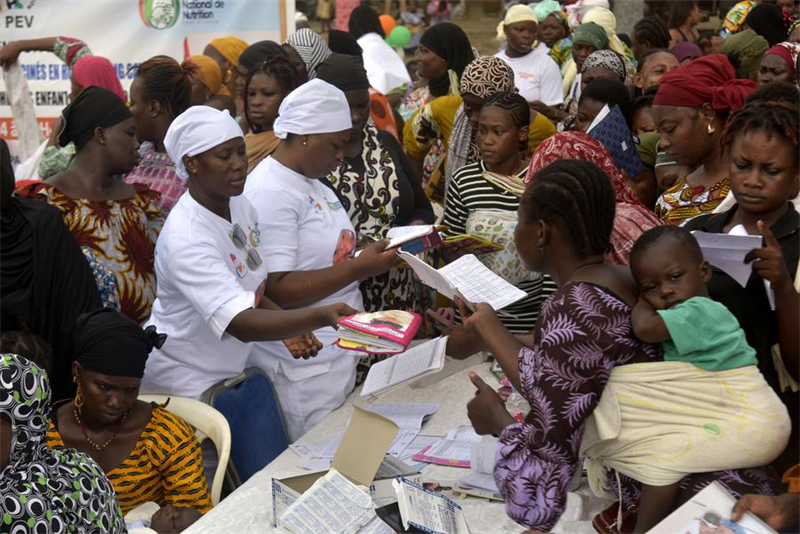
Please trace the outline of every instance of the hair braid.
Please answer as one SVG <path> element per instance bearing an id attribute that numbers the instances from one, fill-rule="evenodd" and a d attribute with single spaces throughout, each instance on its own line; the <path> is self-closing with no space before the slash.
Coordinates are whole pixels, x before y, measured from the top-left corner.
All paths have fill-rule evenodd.
<path id="1" fill-rule="evenodd" d="M 638 43 L 646 43 L 650 45 L 650 48 L 661 49 L 665 49 L 669 48 L 671 38 L 666 24 L 661 18 L 655 15 L 651 15 L 641 19 L 634 25 L 633 32 L 635 38 Z"/>
<path id="2" fill-rule="evenodd" d="M 491 95 L 486 101 L 484 105 L 484 109 L 490 107 L 497 107 L 509 112 L 514 123 L 517 128 L 522 128 L 530 124 L 530 108 L 528 102 L 519 93 L 502 91 Z"/>
<path id="3" fill-rule="evenodd" d="M 767 102 L 759 101 L 744 108 L 729 118 L 722 133 L 721 142 L 723 146 L 730 146 L 737 137 L 753 131 L 761 131 L 769 135 L 776 135 L 780 136 L 794 147 L 795 161 L 798 161 L 797 149 L 798 143 L 798 106 L 784 101 L 777 101 Z"/>
<path id="4" fill-rule="evenodd" d="M 281 87 L 284 93 L 284 97 L 299 86 L 297 70 L 289 61 L 287 57 L 280 55 L 275 55 L 257 64 L 249 73 L 246 79 L 244 93 L 244 113 L 251 125 L 249 114 L 248 93 L 251 82 L 254 76 L 262 74 L 274 78 Z M 258 128 L 252 128 L 257 132 Z"/>
<path id="5" fill-rule="evenodd" d="M 150 101 L 155 100 L 161 102 L 175 118 L 191 106 L 191 83 L 188 77 L 196 71 L 196 67 L 192 62 L 187 62 L 182 66 L 171 57 L 161 55 L 152 57 L 141 64 L 138 68 L 136 77 L 142 80 L 142 93 L 145 100 Z"/>

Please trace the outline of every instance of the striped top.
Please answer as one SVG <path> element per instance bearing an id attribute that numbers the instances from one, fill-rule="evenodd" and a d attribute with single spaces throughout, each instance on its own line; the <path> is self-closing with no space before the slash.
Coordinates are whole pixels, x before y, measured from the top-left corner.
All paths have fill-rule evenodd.
<path id="1" fill-rule="evenodd" d="M 115 490 L 121 510 L 125 513 L 149 501 L 155 502 L 161 506 L 169 504 L 179 507 L 191 507 L 204 513 L 212 507 L 209 490 L 204 473 L 200 446 L 191 427 L 180 417 L 164 409 L 165 404 L 153 407 L 150 419 L 130 454 L 119 466 L 106 473 Z M 52 419 L 47 434 L 48 446 L 53 447 L 66 447 L 55 423 Z"/>
<path id="2" fill-rule="evenodd" d="M 467 234 L 467 219 L 471 213 L 481 210 L 503 211 L 515 213 L 519 206 L 520 198 L 512 193 L 493 184 L 482 176 L 486 169 L 482 160 L 475 163 L 467 165 L 455 172 L 448 185 L 443 223 L 448 227 L 445 236 Z M 557 286 L 547 274 L 532 280 L 524 280 L 516 286 L 527 293 L 527 297 L 503 309 L 497 318 L 513 333 L 524 334 L 532 330 L 535 325 L 541 305 L 547 297 L 555 291 Z M 517 176 L 523 179 L 529 168 L 525 167 Z"/>

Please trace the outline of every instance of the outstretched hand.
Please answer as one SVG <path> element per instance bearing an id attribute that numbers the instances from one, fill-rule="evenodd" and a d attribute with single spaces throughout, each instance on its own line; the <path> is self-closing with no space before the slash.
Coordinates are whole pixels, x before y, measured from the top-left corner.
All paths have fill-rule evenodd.
<path id="1" fill-rule="evenodd" d="M 317 339 L 313 333 L 306 333 L 301 335 L 283 340 L 284 344 L 295 359 L 308 359 L 317 355 L 318 352 L 323 348 L 323 344 Z"/>
<path id="2" fill-rule="evenodd" d="M 470 372 L 469 376 L 472 383 L 477 389 L 475 396 L 467 405 L 468 416 L 476 433 L 480 435 L 499 435 L 505 427 L 514 422 L 513 418 L 506 410 L 504 402 L 494 389 L 488 385 L 474 372 Z"/>

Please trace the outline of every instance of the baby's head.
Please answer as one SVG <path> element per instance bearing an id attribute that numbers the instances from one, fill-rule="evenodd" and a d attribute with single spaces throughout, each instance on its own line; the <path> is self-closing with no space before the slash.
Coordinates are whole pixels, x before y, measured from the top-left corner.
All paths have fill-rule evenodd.
<path id="1" fill-rule="evenodd" d="M 642 234 L 632 248 L 630 258 L 630 268 L 640 291 L 641 297 L 657 310 L 669 309 L 693 297 L 700 296 L 707 296 L 706 284 L 711 276 L 710 266 L 704 259 L 699 245 L 690 232 L 680 227 L 666 225 L 651 229 Z"/>

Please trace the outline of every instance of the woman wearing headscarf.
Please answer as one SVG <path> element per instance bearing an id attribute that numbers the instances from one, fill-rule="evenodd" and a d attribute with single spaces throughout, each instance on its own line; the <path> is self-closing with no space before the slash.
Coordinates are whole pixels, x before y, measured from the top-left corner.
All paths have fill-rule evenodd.
<path id="1" fill-rule="evenodd" d="M 230 95 L 235 95 L 237 83 L 236 79 L 238 75 L 237 70 L 241 54 L 247 49 L 248 45 L 245 41 L 233 36 L 214 39 L 207 44 L 203 51 L 203 55 L 207 56 L 216 61 L 219 67 L 222 78 L 222 82 Z"/>
<path id="2" fill-rule="evenodd" d="M 80 94 L 63 112 L 59 143 L 63 146 L 73 141 L 77 149 L 74 166 L 52 177 L 45 182 L 32 184 L 20 190 L 19 195 L 44 201 L 59 209 L 68 229 L 78 243 L 96 263 L 95 267 L 109 272 L 114 275 L 120 311 L 141 324 L 148 318 L 155 295 L 156 284 L 153 261 L 155 243 L 165 219 L 158 206 L 158 193 L 143 184 L 130 185 L 119 180 L 118 176 L 134 168 L 139 158 L 136 124 L 130 111 L 117 96 L 103 89 L 91 87 Z"/>
<path id="3" fill-rule="evenodd" d="M 752 30 L 766 39 L 771 47 L 785 40 L 789 29 L 796 18 L 783 8 L 775 4 L 759 3 L 750 10 L 744 21 L 744 26 Z"/>
<path id="4" fill-rule="evenodd" d="M 539 22 L 538 33 L 538 38 L 549 50 L 549 55 L 557 64 L 561 68 L 571 56 L 572 46 L 572 40 L 566 14 L 562 9 L 559 2 L 555 0 L 543 0 L 537 3 L 529 5 L 533 10 Z"/>
<path id="5" fill-rule="evenodd" d="M 773 82 L 787 82 L 798 86 L 798 80 L 796 71 L 796 67 L 800 53 L 800 44 L 787 42 L 782 42 L 768 49 L 761 60 L 757 76 L 757 81 L 760 86 Z"/>
<path id="6" fill-rule="evenodd" d="M 652 108 L 653 119 L 661 136 L 660 147 L 680 165 L 700 166 L 663 193 L 657 201 L 656 213 L 664 223 L 679 225 L 700 214 L 712 212 L 730 191 L 728 182 L 729 162 L 719 143 L 728 114 L 743 108 L 745 97 L 756 89 L 757 85 L 753 81 L 736 79 L 734 68 L 723 54 L 714 54 L 694 60 L 662 77 Z"/>
<path id="7" fill-rule="evenodd" d="M 350 14 L 349 31 L 363 51 L 363 61 L 371 86 L 386 96 L 394 92 L 403 92 L 407 86 L 411 83 L 411 79 L 403 61 L 397 54 L 392 47 L 385 42 L 385 34 L 378 16 L 372 8 L 366 5 L 360 5 Z"/>
<path id="8" fill-rule="evenodd" d="M 416 57 L 420 64 L 419 76 L 428 80 L 429 97 L 421 99 L 422 106 L 406 121 L 403 138 L 406 151 L 411 159 L 418 177 L 423 178 L 422 165 L 424 159 L 437 140 L 441 139 L 444 155 L 446 153 L 454 119 L 462 100 L 458 93 L 458 83 L 466 67 L 474 58 L 473 50 L 467 36 L 461 28 L 449 22 L 444 22 L 431 27 L 423 34 L 416 52 Z M 422 182 L 426 185 L 426 192 L 433 201 L 442 202 L 444 193 L 444 181 L 442 177 L 445 158 L 441 156 Z"/>
<path id="9" fill-rule="evenodd" d="M 48 447 L 46 437 L 50 408 L 50 388 L 47 373 L 35 363 L 15 354 L 0 355 L 0 435 L 5 436 L 0 442 L 0 494 L 3 498 L 3 531 L 8 532 L 44 532 L 58 534 L 73 532 L 84 534 L 116 534 L 126 532 L 125 525 L 113 488 L 100 466 L 89 455 L 70 449 L 56 450 Z"/>
<path id="10" fill-rule="evenodd" d="M 541 102 L 546 105 L 557 106 L 563 102 L 562 81 L 559 69 L 555 62 L 549 57 L 547 47 L 537 41 L 538 19 L 530 7 L 523 5 L 516 5 L 511 7 L 498 26 L 497 38 L 500 43 L 507 42 L 506 48 L 495 55 L 510 65 L 514 70 L 516 86 L 520 94 L 529 102 Z"/>
<path id="11" fill-rule="evenodd" d="M 308 28 L 303 28 L 295 32 L 289 36 L 284 44 L 285 48 L 291 47 L 299 56 L 303 61 L 307 74 L 307 79 L 312 81 L 316 76 L 317 66 L 330 56 L 332 52 L 320 35 Z"/>
<path id="12" fill-rule="evenodd" d="M 740 77 L 753 80 L 757 77 L 762 58 L 769 47 L 768 42 L 762 37 L 749 29 L 740 32 L 725 39 L 722 44 L 720 52 L 726 55 L 735 69 L 741 73 Z"/>
<path id="13" fill-rule="evenodd" d="M 43 39 L 21 40 L 12 42 L 0 49 L 0 65 L 4 68 L 17 61 L 19 54 L 24 52 L 41 51 L 52 52 L 68 66 L 72 69 L 71 80 L 71 99 L 75 99 L 83 89 L 92 86 L 104 88 L 117 95 L 125 103 L 127 99 L 114 66 L 107 58 L 95 56 L 84 41 L 67 37 L 52 37 Z M 56 120 L 52 126 L 52 131 L 37 168 L 39 178 L 45 179 L 68 168 L 73 163 L 75 148 L 72 143 L 64 147 L 58 147 L 57 138 L 60 129 L 60 120 Z"/>
<path id="14" fill-rule="evenodd" d="M 396 262 L 396 250 L 386 250 L 387 240 L 368 245 L 355 257 L 356 233 L 347 210 L 332 188 L 321 181 L 340 166 L 353 131 L 350 106 L 344 92 L 318 78 L 300 86 L 283 100 L 274 127 L 275 135 L 282 140 L 275 152 L 260 164 L 248 177 L 244 193 L 259 215 L 259 228 L 266 235 L 262 245 L 268 276 L 264 294 L 282 307 L 291 308 L 342 301 L 354 308 L 363 309 L 363 300 L 357 282 L 387 272 Z M 251 364 L 260 367 L 270 376 L 282 408 L 290 439 L 294 442 L 327 414 L 341 405 L 354 386 L 358 356 L 334 345 L 339 336 L 333 328 L 325 327 L 313 332 L 324 347 L 312 362 L 296 362 L 281 343 L 257 343 L 250 357 Z M 362 104 L 359 113 L 364 114 L 364 94 L 361 90 Z"/>
<path id="15" fill-rule="evenodd" d="M 154 347 L 160 347 L 167 337 L 151 326 L 145 330 L 132 320 L 112 310 L 101 309 L 83 315 L 77 320 L 74 336 L 76 360 L 70 373 L 77 386 L 76 398 L 54 404 L 47 438 L 48 446 L 75 449 L 92 457 L 104 471 L 114 488 L 123 514 L 146 502 L 154 502 L 162 506 L 169 504 L 205 512 L 211 508 L 210 495 L 204 474 L 200 446 L 191 427 L 181 418 L 167 411 L 166 405 L 158 406 L 137 399 L 148 356 Z"/>
<path id="16" fill-rule="evenodd" d="M 175 164 L 166 153 L 164 139 L 171 122 L 191 105 L 191 76 L 196 70 L 194 64 L 187 62 L 180 64 L 168 56 L 156 56 L 147 60 L 139 66 L 130 89 L 130 110 L 136 122 L 136 133 L 141 143 L 139 164 L 124 177 L 125 182 L 133 185 L 144 184 L 160 194 L 158 204 L 165 217 L 185 191 L 185 185 L 176 172 Z"/>
<path id="17" fill-rule="evenodd" d="M 265 241 L 277 240 L 280 235 L 271 233 L 260 223 L 257 211 L 242 194 L 247 176 L 246 150 L 241 130 L 229 113 L 206 106 L 195 106 L 186 111 L 171 125 L 164 143 L 182 179 L 188 181 L 188 189 L 169 217 L 157 244 L 156 265 L 158 292 L 148 324 L 170 336 L 163 346 L 150 355 L 142 384 L 142 393 L 162 393 L 198 398 L 213 385 L 243 373 L 255 341 L 278 340 L 300 335 L 321 327 L 335 324 L 341 317 L 354 313 L 352 308 L 338 303 L 311 309 L 283 311 L 263 295 L 267 274 Z M 305 346 L 292 352 L 297 358 L 315 355 L 319 344 L 311 335 L 286 341 L 293 347 L 301 343 Z M 287 361 L 292 358 L 285 347 Z"/>
<path id="18" fill-rule="evenodd" d="M 606 148 L 597 140 L 582 132 L 572 131 L 560 133 L 544 141 L 533 156 L 525 180 L 528 185 L 537 173 L 555 161 L 566 159 L 590 161 L 599 167 L 609 178 L 614 189 L 616 208 L 610 241 L 612 249 L 605 254 L 605 260 L 607 264 L 629 265 L 630 251 L 634 243 L 643 232 L 660 224 L 657 218 L 641 202 L 631 188 L 628 181 L 617 168 Z"/>
<path id="19" fill-rule="evenodd" d="M 685 64 L 704 55 L 700 46 L 692 42 L 681 42 L 670 48 L 670 52 L 676 57 L 681 65 Z"/>
<path id="20" fill-rule="evenodd" d="M 227 95 L 227 89 L 222 83 L 222 78 L 218 63 L 209 57 L 204 55 L 195 55 L 189 57 L 186 61 L 194 65 L 193 73 L 190 75 L 191 93 L 190 101 L 192 105 L 199 105 L 203 104 L 213 96 L 218 95 Z"/>
<path id="21" fill-rule="evenodd" d="M 513 92 L 515 89 L 513 68 L 504 61 L 495 56 L 481 56 L 470 63 L 464 71 L 460 83 L 460 91 L 463 102 L 456 113 L 448 147 L 445 177 L 446 187 L 455 171 L 464 166 L 478 161 L 479 155 L 476 137 L 478 117 L 486 100 L 497 92 Z M 528 146 L 531 154 L 544 139 L 556 133 L 556 129 L 550 121 L 540 113 L 531 110 L 531 119 L 528 130 Z"/>
<path id="22" fill-rule="evenodd" d="M 102 303 L 94 277 L 85 257 L 65 226 L 59 211 L 46 203 L 13 195 L 15 181 L 7 144 L 0 139 L 0 211 L 2 223 L 0 230 L 0 322 L 4 332 L 22 331 L 41 336 L 53 349 L 53 395 L 56 400 L 72 396 L 75 387 L 69 379 L 69 368 L 73 360 L 71 333 L 76 319 L 80 314 L 100 307 Z"/>

